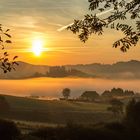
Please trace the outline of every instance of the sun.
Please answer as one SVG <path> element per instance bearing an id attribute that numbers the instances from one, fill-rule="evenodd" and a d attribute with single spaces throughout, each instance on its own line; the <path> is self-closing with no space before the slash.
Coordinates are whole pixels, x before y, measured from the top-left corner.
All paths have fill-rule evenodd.
<path id="1" fill-rule="evenodd" d="M 34 41 L 33 39 L 32 46 L 32 52 L 33 52 L 35 56 L 40 56 L 43 51 L 43 41 L 40 39 L 35 39 Z"/>

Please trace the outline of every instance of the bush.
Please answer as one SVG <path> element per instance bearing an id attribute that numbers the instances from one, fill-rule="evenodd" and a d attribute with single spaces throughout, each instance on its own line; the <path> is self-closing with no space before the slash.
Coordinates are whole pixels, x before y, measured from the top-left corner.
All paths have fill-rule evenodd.
<path id="1" fill-rule="evenodd" d="M 97 128 L 92 127 L 88 127 L 80 126 L 72 124 L 65 127 L 48 128 L 44 128 L 36 131 L 30 134 L 32 136 L 40 139 L 41 140 L 101 140 L 105 139 L 110 140 L 122 140 L 121 137 L 122 136 L 117 134 L 116 131 L 106 128 L 102 127 L 97 129 Z"/>
<path id="2" fill-rule="evenodd" d="M 17 140 L 19 138 L 20 134 L 20 132 L 18 128 L 17 127 L 14 122 L 4 120 L 0 120 L 0 140 Z"/>

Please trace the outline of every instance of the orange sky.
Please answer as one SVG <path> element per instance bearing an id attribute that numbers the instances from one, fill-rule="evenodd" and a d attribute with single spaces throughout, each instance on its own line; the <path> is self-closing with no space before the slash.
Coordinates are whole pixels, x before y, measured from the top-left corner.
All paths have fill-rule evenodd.
<path id="1" fill-rule="evenodd" d="M 117 61 L 125 61 L 129 60 L 134 59 L 140 60 L 140 54 L 139 56 L 140 48 L 140 43 L 135 47 L 131 48 L 130 52 L 123 53 L 118 49 L 112 48 L 113 42 L 121 37 L 121 34 L 112 30 L 109 30 L 105 32 L 104 36 L 92 36 L 90 40 L 85 44 L 81 43 L 77 36 L 66 30 L 59 32 L 58 29 L 72 22 L 74 18 L 78 19 L 82 19 L 84 14 L 86 14 L 88 10 L 88 2 L 84 0 L 60 0 L 59 2 L 56 0 L 29 0 L 31 1 L 25 0 L 4 0 L 0 2 L 1 23 L 4 24 L 5 28 L 7 27 L 11 29 L 11 33 L 13 37 L 12 42 L 13 40 L 12 48 L 8 50 L 10 54 L 19 56 L 19 60 L 24 61 L 35 64 L 56 65 L 70 64 L 89 63 L 97 63 L 95 62 L 104 63 L 113 63 Z M 40 57 L 35 56 L 31 50 L 34 39 L 39 39 L 43 41 L 43 51 Z"/>

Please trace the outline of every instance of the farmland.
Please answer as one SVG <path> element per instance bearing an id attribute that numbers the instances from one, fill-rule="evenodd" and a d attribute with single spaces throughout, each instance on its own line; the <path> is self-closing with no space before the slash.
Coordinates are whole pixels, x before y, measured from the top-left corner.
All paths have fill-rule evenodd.
<path id="1" fill-rule="evenodd" d="M 66 101 L 52 100 L 39 100 L 21 97 L 8 96 L 4 96 L 8 102 L 10 106 L 10 110 L 2 113 L 0 115 L 1 118 L 6 118 L 12 120 L 16 120 L 30 122 L 34 122 L 50 124 L 55 124 L 59 125 L 62 124 L 66 124 L 67 122 L 71 122 L 83 124 L 91 124 L 91 123 L 95 124 L 100 122 L 104 122 L 111 121 L 113 118 L 112 114 L 106 111 L 107 107 L 109 106 L 108 104 L 98 103 L 75 102 Z"/>

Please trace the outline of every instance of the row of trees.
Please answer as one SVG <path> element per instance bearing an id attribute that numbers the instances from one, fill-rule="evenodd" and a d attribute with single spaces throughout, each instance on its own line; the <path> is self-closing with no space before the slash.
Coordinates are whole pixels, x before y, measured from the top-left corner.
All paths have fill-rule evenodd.
<path id="1" fill-rule="evenodd" d="M 124 90 L 120 88 L 115 88 L 111 89 L 111 91 L 107 90 L 102 93 L 102 96 L 106 97 L 107 95 L 107 97 L 112 96 L 134 96 L 135 95 L 134 91 L 128 90 Z"/>
<path id="2" fill-rule="evenodd" d="M 75 69 L 69 69 L 64 66 L 53 66 L 51 67 L 50 67 L 48 72 L 47 72 L 45 76 L 50 77 L 61 77 L 74 76 L 78 76 L 82 77 L 87 76 L 85 77 L 89 76 L 87 74 Z"/>
<path id="3" fill-rule="evenodd" d="M 101 95 L 100 97 L 100 94 L 96 92 L 98 91 L 85 91 L 79 98 L 80 100 L 93 101 L 98 98 L 101 97 L 105 97 L 109 98 L 118 97 L 128 97 L 133 96 L 135 95 L 134 91 L 128 90 L 124 90 L 120 88 L 115 88 L 111 89 L 109 92 L 109 90 L 105 90 Z M 65 99 L 67 100 L 70 96 L 71 92 L 72 91 L 68 88 L 64 88 L 66 89 L 63 89 L 62 94 L 64 98 Z"/>
<path id="4" fill-rule="evenodd" d="M 70 76 L 81 77 L 92 77 L 90 75 L 83 72 L 79 70 L 75 69 L 69 69 L 64 66 L 53 66 L 51 67 L 50 67 L 48 71 L 47 70 L 46 74 L 44 74 L 37 72 L 32 75 L 32 77 L 66 77 Z"/>
<path id="5" fill-rule="evenodd" d="M 86 101 L 95 101 L 97 99 L 102 99 L 102 97 L 104 98 L 109 97 L 108 104 L 109 102 L 109 107 L 107 107 L 107 111 L 111 112 L 115 115 L 113 116 L 120 119 L 124 114 L 124 108 L 125 104 L 120 100 L 114 97 L 121 96 L 125 96 L 132 97 L 136 94 L 132 91 L 124 90 L 120 88 L 114 88 L 110 91 L 104 91 L 102 95 L 101 96 L 95 91 L 86 91 L 77 99 L 75 100 Z M 71 90 L 68 88 L 64 88 L 66 89 L 63 89 L 62 93 L 65 100 L 69 100 L 68 99 L 70 96 Z M 133 107 L 132 105 L 136 103 L 135 99 L 133 99 L 129 104 L 128 108 L 126 108 L 127 112 L 129 115 L 130 116 L 129 112 L 131 108 L 131 106 Z M 131 112 L 133 111 L 132 109 Z"/>

